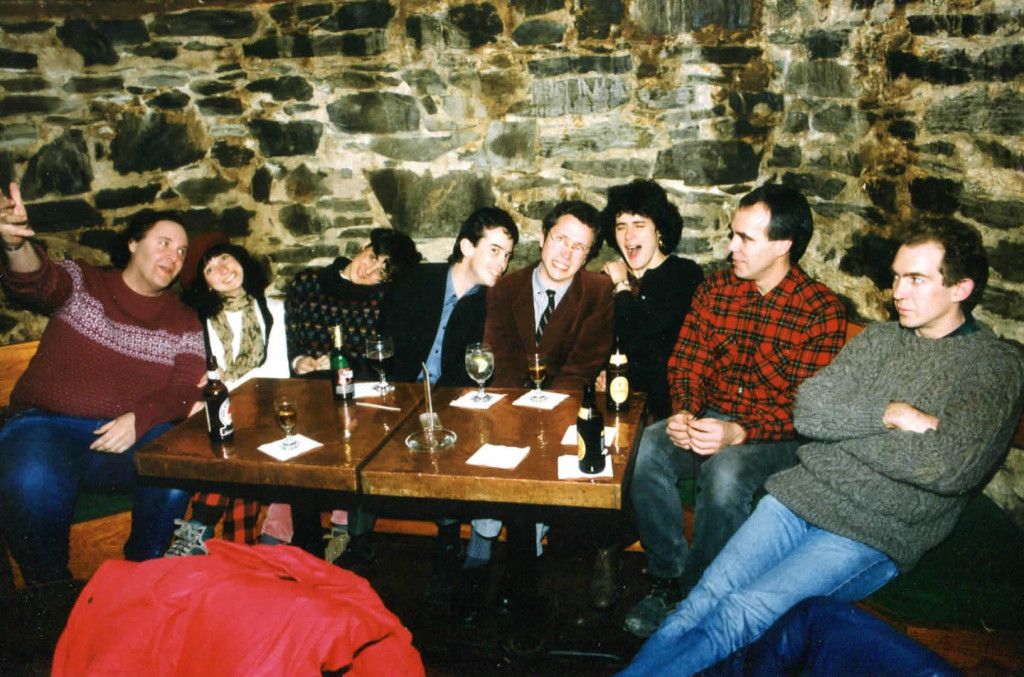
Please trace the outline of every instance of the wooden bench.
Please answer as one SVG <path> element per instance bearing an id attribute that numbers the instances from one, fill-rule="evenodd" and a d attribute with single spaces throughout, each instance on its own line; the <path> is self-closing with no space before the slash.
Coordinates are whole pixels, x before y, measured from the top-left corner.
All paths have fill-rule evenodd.
<path id="1" fill-rule="evenodd" d="M 75 579 L 87 580 L 105 559 L 122 559 L 121 549 L 130 532 L 130 511 L 123 509 L 128 503 L 122 499 L 108 504 L 114 507 L 99 505 L 87 506 L 88 512 L 98 512 L 97 516 L 76 522 L 71 528 L 69 567 Z M 22 343 L 0 346 L 0 408 L 6 408 L 15 384 L 27 367 L 38 346 L 38 340 Z M 23 584 L 17 567 L 7 555 L 6 543 L 0 542 L 0 594 L 4 594 Z"/>
<path id="2" fill-rule="evenodd" d="M 80 510 L 76 509 L 76 514 L 91 513 L 88 519 L 79 519 L 72 525 L 70 539 L 69 568 L 74 578 L 87 581 L 105 560 L 123 558 L 122 547 L 129 535 L 131 523 L 130 500 L 117 500 L 123 497 L 101 497 L 88 494 L 84 499 L 91 504 Z M 0 346 L 0 410 L 8 407 L 12 390 L 38 348 L 38 340 Z M 428 536 L 436 534 L 436 526 L 431 522 L 391 519 L 379 519 L 376 526 L 378 532 Z M 6 545 L 0 538 L 0 596 L 24 585 L 16 564 L 8 557 Z M 469 539 L 470 525 L 462 526 L 462 538 Z"/>

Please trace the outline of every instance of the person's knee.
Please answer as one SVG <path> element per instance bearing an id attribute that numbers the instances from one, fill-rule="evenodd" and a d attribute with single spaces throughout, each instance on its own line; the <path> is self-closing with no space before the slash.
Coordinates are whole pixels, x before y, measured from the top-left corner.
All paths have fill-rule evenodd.
<path id="1" fill-rule="evenodd" d="M 742 459 L 723 450 L 705 460 L 702 464 L 699 471 L 699 483 L 701 490 L 710 492 L 710 499 L 717 503 L 723 502 L 728 503 L 742 499 L 749 502 L 749 495 L 758 487 L 751 485 Z"/>
<path id="2" fill-rule="evenodd" d="M 52 495 L 61 484 L 58 476 L 47 464 L 27 459 L 4 469 L 0 477 L 0 496 L 5 501 L 16 502 L 20 504 L 32 503 Z"/>
<path id="3" fill-rule="evenodd" d="M 674 475 L 669 457 L 675 451 L 675 447 L 665 432 L 665 422 L 661 421 L 646 428 L 638 448 L 637 457 L 634 473 L 634 482 L 638 479 L 642 482 L 655 477 Z"/>

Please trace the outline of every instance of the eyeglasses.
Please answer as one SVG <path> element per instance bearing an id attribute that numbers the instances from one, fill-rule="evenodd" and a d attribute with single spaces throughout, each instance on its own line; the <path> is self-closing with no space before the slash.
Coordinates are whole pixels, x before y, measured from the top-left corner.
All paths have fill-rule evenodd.
<path id="1" fill-rule="evenodd" d="M 579 242 L 572 241 L 567 237 L 563 235 L 554 235 L 552 237 L 553 241 L 561 247 L 569 249 L 574 257 L 575 256 L 584 255 L 589 249 L 589 247 Z"/>
<path id="2" fill-rule="evenodd" d="M 369 274 L 378 280 L 379 284 L 389 281 L 393 272 L 392 269 L 389 256 L 379 256 L 375 253 L 371 251 L 370 258 L 373 264 L 370 269 Z"/>

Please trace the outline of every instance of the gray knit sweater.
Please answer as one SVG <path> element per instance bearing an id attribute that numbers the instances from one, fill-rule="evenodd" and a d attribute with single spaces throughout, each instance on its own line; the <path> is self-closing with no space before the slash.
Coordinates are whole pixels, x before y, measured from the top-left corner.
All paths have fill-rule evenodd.
<path id="1" fill-rule="evenodd" d="M 816 526 L 872 546 L 888 555 L 902 572 L 912 568 L 923 554 L 947 537 L 965 507 L 969 494 L 984 482 L 1008 448 L 1024 398 L 1024 360 L 1019 350 L 1000 340 L 985 325 L 969 334 L 938 339 L 921 338 L 895 323 L 880 323 L 869 326 L 843 349 L 832 363 L 804 382 L 798 392 L 794 412 L 796 430 L 815 441 L 799 447 L 799 465 L 770 477 L 765 488 L 804 520 Z M 888 429 L 882 425 L 884 409 L 892 401 L 902 401 L 940 419 L 937 430 L 917 433 Z"/>

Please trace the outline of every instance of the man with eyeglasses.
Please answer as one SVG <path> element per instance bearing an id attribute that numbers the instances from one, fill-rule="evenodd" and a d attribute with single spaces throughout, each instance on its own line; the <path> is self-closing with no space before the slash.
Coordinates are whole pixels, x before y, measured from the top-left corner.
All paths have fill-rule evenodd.
<path id="1" fill-rule="evenodd" d="M 546 388 L 575 391 L 594 380 L 611 352 L 614 312 L 612 285 L 607 276 L 583 270 L 583 266 L 598 253 L 601 243 L 597 236 L 598 212 L 593 206 L 578 200 L 559 203 L 542 221 L 543 237 L 539 264 L 512 272 L 495 286 L 488 298 L 484 341 L 491 345 L 495 360 L 493 387 L 521 387 L 527 384 L 527 359 L 534 352 L 541 354 L 546 360 Z"/>
<path id="2" fill-rule="evenodd" d="M 583 270 L 584 265 L 597 254 L 602 244 L 598 236 L 599 211 L 582 201 L 567 201 L 557 205 L 542 221 L 543 237 L 539 263 L 511 273 L 495 286 L 488 298 L 484 342 L 491 345 L 495 364 L 492 385 L 496 387 L 521 387 L 527 384 L 527 360 L 532 353 L 539 353 L 546 361 L 546 384 L 551 390 L 578 391 L 584 384 L 593 383 L 611 351 L 614 319 L 612 284 L 608 276 Z M 532 594 L 536 589 L 536 563 L 533 552 L 540 553 L 540 540 L 547 529 L 544 525 L 517 519 L 508 522 L 509 555 L 517 575 L 516 588 L 526 592 L 515 599 L 524 603 L 517 612 L 530 616 L 538 599 Z M 475 519 L 465 562 L 467 607 L 460 610 L 464 621 L 472 621 L 479 612 L 478 593 L 484 581 L 492 543 L 502 529 L 502 522 L 494 519 Z"/>

